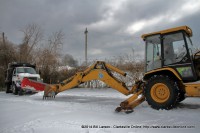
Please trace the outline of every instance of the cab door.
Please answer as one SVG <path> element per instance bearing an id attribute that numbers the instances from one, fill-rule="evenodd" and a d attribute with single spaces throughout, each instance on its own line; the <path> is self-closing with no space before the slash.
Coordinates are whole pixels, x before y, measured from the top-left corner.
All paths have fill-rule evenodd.
<path id="1" fill-rule="evenodd" d="M 182 77 L 183 81 L 192 81 L 197 80 L 197 77 L 194 71 L 194 66 L 192 60 L 191 60 L 187 45 L 186 46 L 186 41 L 184 37 L 184 33 L 182 32 L 174 32 L 176 33 L 172 33 L 164 35 L 163 36 L 163 53 L 164 57 L 163 64 L 164 67 L 170 67 L 177 71 L 180 76 Z"/>

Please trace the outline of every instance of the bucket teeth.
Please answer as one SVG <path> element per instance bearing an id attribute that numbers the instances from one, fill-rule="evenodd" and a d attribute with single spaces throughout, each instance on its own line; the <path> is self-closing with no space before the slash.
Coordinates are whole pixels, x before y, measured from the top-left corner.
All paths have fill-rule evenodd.
<path id="1" fill-rule="evenodd" d="M 55 96 L 43 96 L 43 100 L 45 100 L 49 98 L 55 98 Z"/>
<path id="2" fill-rule="evenodd" d="M 53 89 L 53 86 L 46 86 L 45 90 L 44 91 L 43 100 L 50 98 L 55 98 L 56 93 Z"/>
<path id="3" fill-rule="evenodd" d="M 50 98 L 55 98 L 55 94 L 56 95 L 54 91 L 51 92 L 47 94 L 49 95 L 44 95 L 43 98 L 43 100 Z"/>
<path id="4" fill-rule="evenodd" d="M 117 107 L 115 110 L 116 113 L 117 111 L 117 113 L 122 111 L 122 108 L 121 107 Z"/>

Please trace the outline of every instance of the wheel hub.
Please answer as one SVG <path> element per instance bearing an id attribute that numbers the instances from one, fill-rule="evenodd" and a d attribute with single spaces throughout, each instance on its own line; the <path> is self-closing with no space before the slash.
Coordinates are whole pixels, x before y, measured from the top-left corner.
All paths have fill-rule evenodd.
<path id="1" fill-rule="evenodd" d="M 163 103 L 167 101 L 170 95 L 169 89 L 165 84 L 161 83 L 156 83 L 156 84 L 152 86 L 151 90 L 150 94 L 151 92 L 151 96 L 153 100 L 159 103 Z"/>

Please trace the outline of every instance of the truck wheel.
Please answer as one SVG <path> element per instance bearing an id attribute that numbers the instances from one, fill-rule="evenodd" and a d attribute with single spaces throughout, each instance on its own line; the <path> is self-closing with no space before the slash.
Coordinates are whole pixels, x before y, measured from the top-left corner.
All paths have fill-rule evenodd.
<path id="1" fill-rule="evenodd" d="M 18 89 L 16 85 L 14 83 L 12 86 L 12 91 L 14 95 L 17 95 L 18 93 Z"/>
<path id="2" fill-rule="evenodd" d="M 146 100 L 151 107 L 158 110 L 159 109 L 164 109 L 168 110 L 176 106 L 176 105 L 178 101 L 179 96 L 178 95 L 179 89 L 177 84 L 176 81 L 171 80 L 168 76 L 158 75 L 157 75 L 150 78 L 145 86 L 144 93 Z"/>
<path id="3" fill-rule="evenodd" d="M 21 96 L 23 95 L 23 90 L 20 88 L 18 91 L 18 95 Z"/>
<path id="4" fill-rule="evenodd" d="M 10 88 L 10 84 L 7 84 L 6 87 L 6 93 L 11 93 Z"/>

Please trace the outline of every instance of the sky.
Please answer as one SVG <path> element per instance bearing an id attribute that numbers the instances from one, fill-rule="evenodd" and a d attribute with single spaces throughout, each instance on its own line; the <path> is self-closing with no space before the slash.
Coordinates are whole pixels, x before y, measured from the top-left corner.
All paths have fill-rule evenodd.
<path id="1" fill-rule="evenodd" d="M 40 25 L 44 31 L 46 36 L 48 36 L 57 31 L 62 30 L 64 34 L 64 42 L 62 50 L 62 54 L 71 54 L 76 59 L 81 62 L 85 60 L 84 56 L 85 42 L 85 37 L 84 33 L 86 26 L 88 30 L 88 60 L 97 60 L 112 59 L 119 56 L 130 55 L 144 59 L 144 43 L 140 36 L 143 34 L 148 33 L 174 27 L 186 25 L 193 29 L 193 42 L 196 47 L 199 47 L 200 29 L 200 0 L 125 0 L 0 0 L 0 33 L 5 32 L 6 38 L 18 46 L 22 42 L 23 34 L 21 30 L 26 26 L 33 23 Z"/>

